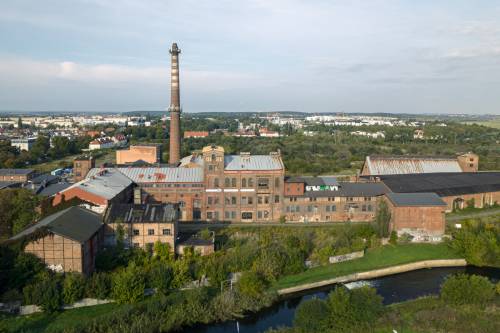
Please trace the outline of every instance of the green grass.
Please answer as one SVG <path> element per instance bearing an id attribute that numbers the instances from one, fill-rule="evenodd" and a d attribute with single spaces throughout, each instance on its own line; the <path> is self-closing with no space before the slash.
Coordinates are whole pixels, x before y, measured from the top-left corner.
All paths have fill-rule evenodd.
<path id="1" fill-rule="evenodd" d="M 478 306 L 469 306 L 454 307 L 447 305 L 440 301 L 438 297 L 425 297 L 388 306 L 386 314 L 380 318 L 374 326 L 373 332 L 391 332 L 395 330 L 400 333 L 419 332 L 472 332 L 477 333 L 500 332 L 500 296 L 497 296 L 485 309 Z"/>
<path id="2" fill-rule="evenodd" d="M 39 172 L 46 173 L 59 168 L 63 167 L 72 166 L 74 158 L 83 155 L 81 154 L 77 154 L 75 155 L 71 155 L 60 159 L 42 163 L 31 166 L 29 167 L 34 169 Z M 110 150 L 96 158 L 96 166 L 99 166 L 104 163 L 115 163 L 115 156 L 116 154 L 114 150 Z"/>
<path id="3" fill-rule="evenodd" d="M 0 315 L 0 332 L 37 332 L 64 331 L 64 329 L 77 328 L 81 325 L 86 323 L 90 320 L 97 318 L 101 315 L 109 313 L 119 308 L 121 306 L 110 302 L 110 304 L 99 305 L 63 311 L 58 313 L 50 314 L 38 313 L 25 316 L 16 316 Z"/>
<path id="4" fill-rule="evenodd" d="M 500 119 L 494 119 L 496 120 L 482 121 L 474 121 L 464 122 L 464 124 L 471 125 L 475 124 L 479 125 L 493 128 L 500 129 Z"/>
<path id="5" fill-rule="evenodd" d="M 363 258 L 336 264 L 315 267 L 295 275 L 286 276 L 276 282 L 272 287 L 276 290 L 329 279 L 354 273 L 366 271 L 419 261 L 437 259 L 452 259 L 459 258 L 445 243 L 438 244 L 415 244 L 389 245 L 374 249 L 368 250 Z"/>

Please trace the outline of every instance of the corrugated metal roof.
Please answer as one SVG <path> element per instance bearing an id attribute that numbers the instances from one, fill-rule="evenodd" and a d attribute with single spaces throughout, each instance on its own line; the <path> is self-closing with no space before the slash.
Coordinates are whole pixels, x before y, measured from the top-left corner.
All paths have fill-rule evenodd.
<path id="1" fill-rule="evenodd" d="M 101 169 L 97 168 L 93 168 L 88 172 L 86 179 L 83 180 L 74 184 L 62 191 L 63 193 L 74 188 L 78 188 L 82 190 L 99 196 L 109 200 L 113 198 L 133 183 L 131 180 L 116 169 L 112 168 Z"/>
<path id="2" fill-rule="evenodd" d="M 430 192 L 436 193 L 440 196 L 449 196 L 467 194 L 493 192 L 500 191 L 500 172 L 479 172 L 475 173 L 463 172 L 458 173 L 435 173 L 404 175 L 390 175 L 380 176 L 381 180 L 392 192 L 401 193 Z"/>
<path id="3" fill-rule="evenodd" d="M 456 158 L 426 157 L 394 156 L 366 156 L 366 163 L 369 169 L 371 175 L 382 175 L 405 174 L 430 173 L 461 172 L 463 172 Z"/>
<path id="4" fill-rule="evenodd" d="M 225 166 L 225 170 L 232 171 L 255 170 L 280 170 L 284 167 L 280 156 L 264 155 L 250 155 L 246 156 L 234 155 L 228 155 L 224 157 Z"/>
<path id="5" fill-rule="evenodd" d="M 391 192 L 386 194 L 389 200 L 396 206 L 404 206 L 402 207 L 411 206 L 446 206 L 446 203 L 435 193 L 426 192 L 418 193 L 393 193 Z"/>
<path id="6" fill-rule="evenodd" d="M 167 167 L 122 167 L 118 168 L 108 168 L 105 170 L 115 170 L 123 175 L 134 183 L 172 183 L 176 182 L 191 183 L 203 182 L 203 169 L 199 168 L 189 168 Z M 97 173 L 102 169 L 96 168 L 89 170 L 88 177 Z"/>
<path id="7" fill-rule="evenodd" d="M 10 239 L 14 240 L 30 234 L 42 227 L 47 227 L 51 232 L 71 239 L 80 243 L 84 243 L 102 227 L 102 220 L 99 214 L 78 206 L 73 206 L 49 216 L 43 219 L 14 236 Z"/>

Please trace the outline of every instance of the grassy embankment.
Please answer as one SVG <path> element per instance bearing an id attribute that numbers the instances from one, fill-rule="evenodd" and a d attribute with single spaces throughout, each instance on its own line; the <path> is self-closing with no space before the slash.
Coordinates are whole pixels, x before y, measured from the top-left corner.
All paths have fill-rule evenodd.
<path id="1" fill-rule="evenodd" d="M 498 296 L 484 308 L 474 305 L 455 307 L 444 304 L 439 298 L 435 297 L 425 297 L 401 303 L 391 305 L 387 307 L 387 311 L 377 322 L 374 326 L 373 332 L 392 332 L 394 330 L 400 333 L 421 332 L 472 332 L 479 333 L 500 332 L 500 296 Z"/>
<path id="2" fill-rule="evenodd" d="M 439 244 L 415 244 L 389 245 L 374 249 L 369 249 L 363 258 L 331 265 L 320 266 L 312 268 L 299 274 L 284 277 L 275 283 L 273 287 L 276 290 L 329 279 L 349 274 L 404 264 L 425 260 L 442 259 L 454 259 L 459 258 L 445 243 Z"/>
<path id="3" fill-rule="evenodd" d="M 279 289 L 306 283 L 319 281 L 353 273 L 365 271 L 418 261 L 436 259 L 448 259 L 459 258 L 444 244 L 406 244 L 397 246 L 389 245 L 380 248 L 368 250 L 364 258 L 338 264 L 316 267 L 299 274 L 285 277 L 279 280 L 272 288 Z M 91 307 L 69 310 L 54 314 L 46 314 L 40 313 L 27 316 L 8 317 L 0 315 L 0 333 L 4 327 L 7 332 L 29 332 L 60 331 L 64 328 L 78 327 L 83 323 L 114 311 L 119 308 L 128 305 L 106 304 Z"/>
<path id="4" fill-rule="evenodd" d="M 60 159 L 38 164 L 29 167 L 34 169 L 39 172 L 46 173 L 62 167 L 72 166 L 74 158 L 83 155 L 81 154 L 74 155 L 70 155 Z M 115 157 L 116 153 L 115 150 L 109 150 L 104 153 L 99 155 L 96 160 L 96 167 L 104 163 L 115 163 Z"/>

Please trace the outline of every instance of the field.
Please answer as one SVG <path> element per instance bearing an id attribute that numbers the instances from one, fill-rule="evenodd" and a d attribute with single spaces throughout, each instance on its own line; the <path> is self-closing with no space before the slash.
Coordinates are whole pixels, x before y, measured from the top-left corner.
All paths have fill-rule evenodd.
<path id="1" fill-rule="evenodd" d="M 330 265 L 321 266 L 312 268 L 302 273 L 284 277 L 278 281 L 272 288 L 279 289 L 287 288 L 307 283 L 316 282 L 354 273 L 366 271 L 419 261 L 425 260 L 442 259 L 449 259 L 460 258 L 456 254 L 451 251 L 445 243 L 438 244 L 417 244 L 389 245 L 375 249 L 368 250 L 363 258 L 351 261 Z"/>
<path id="2" fill-rule="evenodd" d="M 31 168 L 43 173 L 48 173 L 53 170 L 63 167 L 72 167 L 73 161 L 75 157 L 82 155 L 83 154 L 78 154 L 74 155 L 70 155 L 60 159 L 31 166 Z M 96 167 L 104 163 L 115 163 L 115 152 L 116 151 L 112 150 L 99 154 L 96 160 Z"/>
<path id="3" fill-rule="evenodd" d="M 476 121 L 464 122 L 464 124 L 468 125 L 472 125 L 474 124 L 489 127 L 493 128 L 500 129 L 500 119 L 496 119 L 488 121 Z"/>

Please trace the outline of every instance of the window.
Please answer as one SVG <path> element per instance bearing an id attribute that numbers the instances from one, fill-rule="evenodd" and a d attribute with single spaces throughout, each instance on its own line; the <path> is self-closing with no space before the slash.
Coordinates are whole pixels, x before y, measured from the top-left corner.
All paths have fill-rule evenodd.
<path id="1" fill-rule="evenodd" d="M 237 185 L 237 183 L 236 178 L 231 178 L 231 187 L 236 187 Z"/>
<path id="2" fill-rule="evenodd" d="M 280 184 L 280 178 L 275 178 L 275 188 L 279 188 Z"/>
<path id="3" fill-rule="evenodd" d="M 289 200 L 291 202 L 296 202 L 297 201 L 297 197 L 290 197 Z"/>
<path id="4" fill-rule="evenodd" d="M 336 207 L 337 206 L 333 205 L 331 207 L 331 212 L 335 212 L 336 211 Z"/>
<path id="5" fill-rule="evenodd" d="M 371 197 L 364 197 L 364 201 L 371 201 Z"/>
<path id="6" fill-rule="evenodd" d="M 250 188 L 254 187 L 254 183 L 253 178 L 248 178 L 248 187 Z"/>
<path id="7" fill-rule="evenodd" d="M 473 167 L 475 166 L 472 164 L 470 164 L 471 169 Z"/>
<path id="8" fill-rule="evenodd" d="M 312 205 L 308 205 L 307 207 L 307 211 L 310 212 L 314 211 L 313 210 L 313 206 Z"/>
<path id="9" fill-rule="evenodd" d="M 225 219 L 230 219 L 230 212 L 229 211 L 225 211 Z"/>
<path id="10" fill-rule="evenodd" d="M 253 197 L 248 197 L 248 204 L 253 204 Z"/>
<path id="11" fill-rule="evenodd" d="M 280 198 L 279 195 L 275 195 L 274 199 L 274 203 L 279 203 L 280 202 Z"/>
<path id="12" fill-rule="evenodd" d="M 226 187 L 230 187 L 230 178 L 225 178 L 224 185 Z"/>
<path id="13" fill-rule="evenodd" d="M 330 206 L 327 205 L 325 208 L 326 212 L 330 212 Z"/>
<path id="14" fill-rule="evenodd" d="M 258 178 L 257 181 L 258 185 L 257 183 L 259 189 L 269 189 L 269 178 Z"/>
<path id="15" fill-rule="evenodd" d="M 138 243 L 133 243 L 133 247 L 137 247 L 136 248 L 140 247 L 140 244 Z"/>
<path id="16" fill-rule="evenodd" d="M 367 208 L 366 205 L 362 205 L 362 211 L 365 212 L 366 212 Z"/>
<path id="17" fill-rule="evenodd" d="M 148 229 L 148 235 L 154 235 L 154 229 Z"/>
<path id="18" fill-rule="evenodd" d="M 246 178 L 242 178 L 241 181 L 241 187 L 244 188 L 246 187 L 247 183 Z"/>
<path id="19" fill-rule="evenodd" d="M 251 213 L 253 212 L 242 212 L 242 219 L 252 219 L 253 214 Z"/>
<path id="20" fill-rule="evenodd" d="M 328 197 L 328 201 L 335 201 L 335 197 Z"/>
<path id="21" fill-rule="evenodd" d="M 208 212 L 206 213 L 207 215 L 207 219 L 213 219 L 213 212 Z"/>
<path id="22" fill-rule="evenodd" d="M 316 197 L 310 197 L 309 200 L 310 202 L 314 202 L 318 200 L 317 199 Z"/>
<path id="23" fill-rule="evenodd" d="M 236 205 L 237 203 L 237 197 L 236 196 L 232 196 L 231 199 L 231 203 L 232 205 Z"/>
<path id="24" fill-rule="evenodd" d="M 370 205 L 367 205 L 367 210 L 371 212 L 373 209 L 372 210 L 372 205 L 368 204 Z"/>
<path id="25" fill-rule="evenodd" d="M 171 235 L 171 229 L 169 228 L 165 229 L 162 230 L 163 235 Z"/>
<path id="26" fill-rule="evenodd" d="M 213 197 L 209 196 L 207 199 L 207 201 L 208 205 L 212 205 L 213 203 Z"/>
<path id="27" fill-rule="evenodd" d="M 138 236 L 140 234 L 138 229 L 134 229 L 133 231 L 133 235 L 136 236 Z"/>
<path id="28" fill-rule="evenodd" d="M 212 154 L 211 157 L 212 162 L 215 162 L 216 160 L 216 155 L 214 154 Z"/>
<path id="29" fill-rule="evenodd" d="M 218 178 L 214 178 L 214 187 L 217 188 L 219 187 L 219 179 Z"/>
<path id="30" fill-rule="evenodd" d="M 214 165 L 209 165 L 208 168 L 208 170 L 213 172 L 215 168 L 214 169 Z"/>

